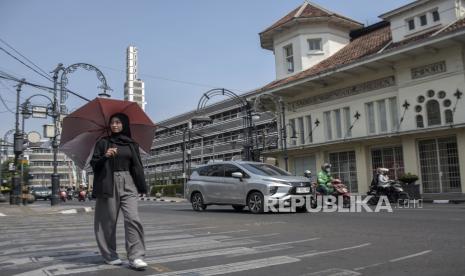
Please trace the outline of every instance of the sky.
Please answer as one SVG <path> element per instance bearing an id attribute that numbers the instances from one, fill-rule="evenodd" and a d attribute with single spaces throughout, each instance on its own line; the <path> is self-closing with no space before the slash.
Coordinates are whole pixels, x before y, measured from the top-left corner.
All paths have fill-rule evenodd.
<path id="1" fill-rule="evenodd" d="M 123 99 L 126 64 L 126 49 L 130 44 L 138 47 L 138 75 L 145 83 L 146 111 L 155 123 L 197 108 L 198 102 L 204 93 L 213 88 L 225 88 L 239 94 L 261 87 L 275 79 L 274 53 L 260 47 L 259 33 L 302 4 L 305 0 L 131 0 L 40 0 L 0 0 L 0 38 L 47 73 L 51 71 L 61 62 L 66 67 L 75 63 L 87 63 L 93 65 L 103 72 L 112 91 L 112 98 Z M 374 1 L 370 0 L 312 0 L 317 4 L 325 8 L 356 20 L 366 25 L 378 22 L 381 14 L 411 2 L 407 0 Z M 91 100 L 102 91 L 97 88 L 100 84 L 94 72 L 81 69 L 68 75 L 68 88 Z M 4 53 L 0 50 L 0 70 L 16 77 L 23 78 L 30 82 L 52 87 L 52 83 Z M 15 82 L 0 80 L 0 94 L 11 111 L 15 111 Z M 14 127 L 14 116 L 0 102 L 0 137 Z M 26 119 L 26 131 L 37 131 L 42 134 L 42 126 L 52 120 Z M 21 94 L 21 103 L 34 94 L 48 94 L 44 91 L 25 86 Z M 73 110 L 87 102 L 70 95 L 66 102 L 69 110 Z M 32 103 L 38 105 L 46 103 L 41 97 L 34 97 Z M 18 57 L 17 53 L 0 41 L 1 47 Z"/>

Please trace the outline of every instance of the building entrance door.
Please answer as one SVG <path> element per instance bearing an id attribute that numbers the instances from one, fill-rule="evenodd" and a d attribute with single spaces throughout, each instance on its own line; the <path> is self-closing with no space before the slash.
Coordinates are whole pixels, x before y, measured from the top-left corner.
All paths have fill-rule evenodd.
<path id="1" fill-rule="evenodd" d="M 448 138 L 443 138 L 424 140 L 418 142 L 421 173 L 421 177 L 423 193 L 442 193 L 461 192 L 460 174 L 459 167 L 459 162 L 456 137 L 446 137 Z"/>

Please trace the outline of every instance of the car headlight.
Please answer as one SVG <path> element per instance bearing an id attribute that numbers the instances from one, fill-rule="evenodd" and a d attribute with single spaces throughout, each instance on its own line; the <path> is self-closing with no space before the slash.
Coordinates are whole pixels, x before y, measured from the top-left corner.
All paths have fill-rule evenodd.
<path id="1" fill-rule="evenodd" d="M 272 195 L 276 193 L 278 191 L 279 187 L 280 186 L 270 186 L 269 189 L 269 194 Z"/>

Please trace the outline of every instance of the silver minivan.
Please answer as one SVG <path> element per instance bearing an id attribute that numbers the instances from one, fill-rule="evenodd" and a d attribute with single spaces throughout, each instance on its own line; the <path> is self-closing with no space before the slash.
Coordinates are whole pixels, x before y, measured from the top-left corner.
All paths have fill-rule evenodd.
<path id="1" fill-rule="evenodd" d="M 201 211 L 206 209 L 208 205 L 231 205 L 237 211 L 241 211 L 247 206 L 252 213 L 263 213 L 266 205 L 264 201 L 271 199 L 275 202 L 289 205 L 291 201 L 292 197 L 307 195 L 311 195 L 311 183 L 307 178 L 294 176 L 279 168 L 268 164 L 256 162 L 242 161 L 226 161 L 222 162 L 215 162 L 196 168 L 193 172 L 186 186 L 186 197 L 192 204 L 194 211 Z M 306 203 L 297 211 L 305 211 Z"/>

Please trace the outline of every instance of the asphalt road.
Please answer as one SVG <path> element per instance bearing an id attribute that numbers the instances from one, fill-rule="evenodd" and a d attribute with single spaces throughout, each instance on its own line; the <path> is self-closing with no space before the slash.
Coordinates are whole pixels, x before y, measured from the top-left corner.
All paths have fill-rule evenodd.
<path id="1" fill-rule="evenodd" d="M 142 272 L 134 271 L 125 266 L 115 267 L 103 264 L 97 250 L 93 234 L 93 213 L 57 214 L 33 213 L 0 217 L 0 275 L 171 275 L 365 275 L 465 275 L 465 205 L 425 205 L 420 209 L 396 209 L 391 213 L 289 213 L 254 215 L 248 212 L 235 213 L 230 206 L 216 207 L 211 205 L 206 211 L 198 213 L 193 211 L 188 203 L 140 202 L 140 214 L 145 226 L 148 269 Z M 124 260 L 124 234 L 121 218 L 118 230 L 118 251 Z M 31 205 L 31 209 L 45 206 L 45 202 Z M 73 203 L 66 204 L 90 206 L 94 203 Z"/>

